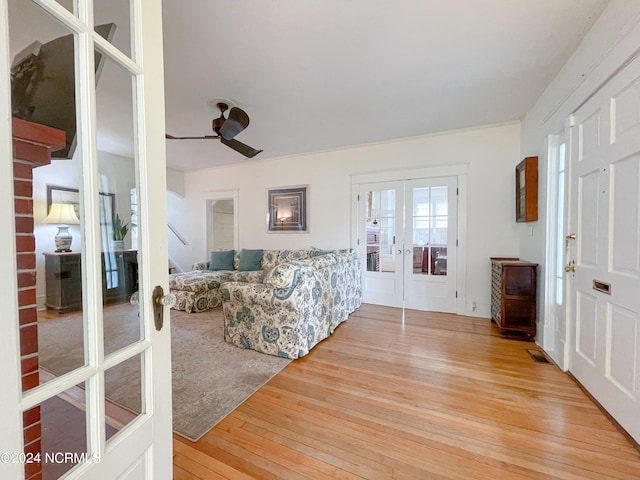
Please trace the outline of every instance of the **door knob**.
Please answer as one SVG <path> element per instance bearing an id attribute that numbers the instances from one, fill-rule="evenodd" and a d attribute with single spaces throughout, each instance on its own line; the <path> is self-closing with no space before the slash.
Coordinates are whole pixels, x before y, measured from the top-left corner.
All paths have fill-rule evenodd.
<path id="1" fill-rule="evenodd" d="M 412 250 L 409 249 L 405 250 L 405 254 L 408 255 L 412 254 L 411 253 L 411 251 Z"/>
<path id="2" fill-rule="evenodd" d="M 575 260 L 571 260 L 564 268 L 565 272 L 569 273 L 570 272 L 575 272 Z"/>
<path id="3" fill-rule="evenodd" d="M 139 305 L 139 292 L 137 291 L 133 293 L 130 298 L 129 301 L 131 305 Z"/>
<path id="4" fill-rule="evenodd" d="M 153 291 L 152 296 L 154 316 L 154 321 L 156 330 L 161 331 L 163 324 L 163 314 L 165 306 L 171 307 L 175 305 L 176 301 L 176 295 L 172 294 L 163 295 L 165 294 L 161 286 L 156 286 Z M 139 292 L 137 291 L 131 295 L 129 302 L 133 305 L 139 305 Z"/>
<path id="5" fill-rule="evenodd" d="M 176 302 L 176 296 L 173 294 L 164 295 L 164 292 L 162 287 L 158 285 L 154 289 L 152 295 L 155 327 L 157 331 L 161 331 L 163 324 L 163 314 L 165 306 L 172 307 Z"/>
<path id="6" fill-rule="evenodd" d="M 398 249 L 396 253 L 399 255 L 403 254 L 402 253 L 402 250 L 400 249 Z"/>

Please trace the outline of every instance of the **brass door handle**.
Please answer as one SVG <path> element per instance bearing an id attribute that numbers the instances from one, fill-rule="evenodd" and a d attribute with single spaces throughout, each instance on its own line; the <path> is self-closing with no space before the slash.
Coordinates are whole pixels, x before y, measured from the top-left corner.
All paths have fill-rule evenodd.
<path id="1" fill-rule="evenodd" d="M 165 306 L 172 307 L 176 302 L 176 296 L 173 294 L 164 295 L 164 292 L 162 287 L 158 285 L 154 289 L 152 294 L 154 317 L 155 327 L 157 331 L 161 330 L 163 326 L 163 314 Z"/>
<path id="2" fill-rule="evenodd" d="M 575 272 L 575 260 L 571 260 L 564 268 L 565 272 L 569 273 L 570 272 Z"/>

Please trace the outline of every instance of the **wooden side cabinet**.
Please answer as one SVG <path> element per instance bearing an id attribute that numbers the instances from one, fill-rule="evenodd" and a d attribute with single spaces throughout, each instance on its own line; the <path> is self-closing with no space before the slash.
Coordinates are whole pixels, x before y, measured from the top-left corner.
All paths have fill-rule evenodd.
<path id="1" fill-rule="evenodd" d="M 82 306 L 82 286 L 81 263 L 81 253 L 70 252 L 68 253 L 44 253 L 45 259 L 46 281 L 46 300 L 45 304 L 48 309 L 54 309 L 61 313 L 69 311 L 80 310 Z"/>
<path id="2" fill-rule="evenodd" d="M 46 299 L 45 304 L 48 309 L 54 309 L 61 313 L 82 309 L 82 286 L 81 253 L 77 252 L 59 253 L 45 253 L 46 287 Z M 138 275 L 137 250 L 124 250 L 123 251 L 103 252 L 102 256 L 103 288 L 103 304 L 125 301 L 138 289 Z"/>
<path id="3" fill-rule="evenodd" d="M 537 264 L 519 260 L 518 258 L 501 258 L 495 257 L 490 259 L 492 263 L 491 276 L 491 311 L 492 319 L 496 324 L 502 336 L 517 338 L 523 338 L 533 341 L 536 334 L 536 306 Z"/>

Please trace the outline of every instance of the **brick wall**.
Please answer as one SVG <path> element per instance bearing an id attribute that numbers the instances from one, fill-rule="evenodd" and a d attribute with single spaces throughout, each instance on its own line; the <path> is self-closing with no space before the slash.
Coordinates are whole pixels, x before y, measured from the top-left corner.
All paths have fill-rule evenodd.
<path id="1" fill-rule="evenodd" d="M 17 119 L 12 119 L 14 160 L 13 164 L 14 184 L 14 198 L 16 241 L 16 255 L 20 335 L 21 370 L 22 390 L 27 390 L 39 385 L 38 338 L 36 300 L 36 262 L 34 229 L 32 169 L 49 163 L 52 148 L 64 145 L 64 132 Z M 40 407 L 38 406 L 23 413 L 23 433 L 25 453 L 37 454 L 41 452 L 41 424 Z M 40 463 L 25 464 L 25 480 L 38 480 L 42 478 Z"/>
<path id="2" fill-rule="evenodd" d="M 22 384 L 23 391 L 33 388 L 39 384 L 38 339 L 36 301 L 36 265 L 32 189 L 32 163 L 24 160 L 14 160 L 14 194 L 17 264 L 18 296 L 20 331 L 20 341 Z M 36 454 L 41 450 L 41 438 L 40 407 L 35 407 L 23 415 L 24 440 L 25 452 Z M 25 464 L 25 479 L 34 480 L 41 478 L 41 469 L 38 463 Z"/>

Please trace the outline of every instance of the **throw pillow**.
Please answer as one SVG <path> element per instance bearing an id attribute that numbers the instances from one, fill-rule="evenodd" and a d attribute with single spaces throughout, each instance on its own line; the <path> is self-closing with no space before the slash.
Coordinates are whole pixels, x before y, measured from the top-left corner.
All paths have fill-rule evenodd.
<path id="1" fill-rule="evenodd" d="M 334 252 L 330 250 L 324 250 L 317 247 L 312 247 L 310 248 L 309 255 L 311 257 L 315 257 L 328 254 Z"/>
<path id="2" fill-rule="evenodd" d="M 263 253 L 263 249 L 248 250 L 250 249 L 242 249 L 240 255 L 240 260 L 239 262 L 238 271 L 254 271 L 261 270 L 261 265 Z"/>
<path id="3" fill-rule="evenodd" d="M 212 251 L 210 255 L 209 270 L 214 271 L 229 270 L 233 270 L 234 250 L 222 250 L 218 251 Z"/>

